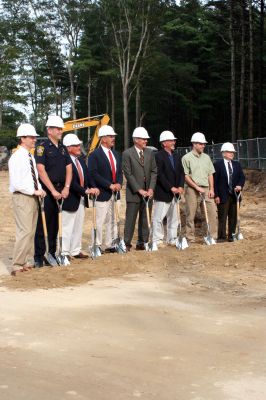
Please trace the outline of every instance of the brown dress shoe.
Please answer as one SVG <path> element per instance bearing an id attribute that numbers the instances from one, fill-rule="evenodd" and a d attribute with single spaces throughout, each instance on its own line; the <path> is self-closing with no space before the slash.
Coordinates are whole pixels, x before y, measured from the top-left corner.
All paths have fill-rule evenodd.
<path id="1" fill-rule="evenodd" d="M 85 254 L 84 255 L 81 251 L 78 255 L 72 256 L 76 259 L 85 259 L 89 258 L 89 256 Z"/>
<path id="2" fill-rule="evenodd" d="M 137 244 L 136 246 L 136 250 L 145 250 L 145 246 L 144 243 L 140 243 L 142 244 Z"/>

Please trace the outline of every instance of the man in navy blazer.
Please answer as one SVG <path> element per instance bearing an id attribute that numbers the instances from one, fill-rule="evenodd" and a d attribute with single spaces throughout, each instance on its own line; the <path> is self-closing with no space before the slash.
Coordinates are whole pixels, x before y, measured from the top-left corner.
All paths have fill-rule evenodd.
<path id="1" fill-rule="evenodd" d="M 81 142 L 76 134 L 67 134 L 63 140 L 63 144 L 67 147 L 71 160 L 73 173 L 68 198 L 64 200 L 62 215 L 62 254 L 66 255 L 69 259 L 72 257 L 81 259 L 88 258 L 81 250 L 82 233 L 85 210 L 84 207 L 88 207 L 88 194 L 99 194 L 99 190 L 95 188 L 88 188 L 88 170 L 84 161 L 79 157 L 81 154 Z"/>
<path id="2" fill-rule="evenodd" d="M 233 241 L 232 235 L 235 233 L 237 220 L 236 211 L 236 192 L 240 192 L 243 188 L 245 181 L 245 177 L 241 166 L 239 162 L 233 161 L 234 155 L 236 151 L 232 143 L 227 142 L 222 145 L 221 150 L 223 159 L 218 161 L 214 164 L 215 169 L 214 182 L 215 201 L 218 209 L 218 232 L 217 241 L 222 242 L 226 240 L 226 224 L 228 218 L 228 241 Z"/>
<path id="3" fill-rule="evenodd" d="M 184 171 L 181 160 L 177 153 L 174 152 L 176 139 L 171 131 L 163 131 L 160 136 L 160 142 L 163 149 L 155 154 L 155 156 L 157 167 L 157 181 L 154 193 L 154 198 L 153 231 L 153 241 L 157 246 L 161 244 L 164 236 L 163 220 L 166 216 L 167 220 L 167 235 L 166 240 L 168 244 L 174 245 L 177 234 L 177 216 L 176 205 L 174 195 L 178 196 L 183 193 L 184 183 Z"/>
<path id="4" fill-rule="evenodd" d="M 101 247 L 103 243 L 103 227 L 105 227 L 105 252 L 111 253 L 116 251 L 113 245 L 114 240 L 117 236 L 117 227 L 114 220 L 114 195 L 117 195 L 117 199 L 120 200 L 120 192 L 122 185 L 123 178 L 122 174 L 121 159 L 117 152 L 111 149 L 115 143 L 115 138 L 116 134 L 111 126 L 105 125 L 99 129 L 99 137 L 101 140 L 100 147 L 93 151 L 88 160 L 89 182 L 90 186 L 96 187 L 101 191 L 96 201 L 96 221 L 97 233 L 96 242 L 97 246 Z"/>

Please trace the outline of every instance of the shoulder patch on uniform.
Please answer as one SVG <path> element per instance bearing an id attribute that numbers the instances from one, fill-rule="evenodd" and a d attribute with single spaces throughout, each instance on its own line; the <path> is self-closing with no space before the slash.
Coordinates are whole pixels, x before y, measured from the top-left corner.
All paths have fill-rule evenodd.
<path id="1" fill-rule="evenodd" d="M 36 152 L 37 154 L 37 156 L 42 156 L 44 151 L 44 146 L 37 146 Z"/>

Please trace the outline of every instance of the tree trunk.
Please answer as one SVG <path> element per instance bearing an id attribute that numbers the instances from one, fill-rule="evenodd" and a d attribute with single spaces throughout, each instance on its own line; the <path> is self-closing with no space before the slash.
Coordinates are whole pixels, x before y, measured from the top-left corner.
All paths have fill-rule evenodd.
<path id="1" fill-rule="evenodd" d="M 249 0 L 249 89 L 248 110 L 248 138 L 253 138 L 253 109 L 254 89 L 254 59 L 253 38 L 253 14 L 252 10 L 253 4 L 252 0 Z"/>
<path id="2" fill-rule="evenodd" d="M 115 131 L 115 93 L 114 82 L 112 78 L 111 83 L 111 124 Z"/>
<path id="3" fill-rule="evenodd" d="M 70 85 L 70 89 L 71 105 L 72 115 L 72 119 L 77 119 L 76 114 L 76 107 L 75 94 L 74 79 L 72 70 L 70 65 L 67 66 L 68 70 Z"/>
<path id="4" fill-rule="evenodd" d="M 124 125 L 124 149 L 127 149 L 129 146 L 129 131 L 128 112 L 128 89 L 126 85 L 124 85 L 123 90 L 123 107 Z"/>
<path id="5" fill-rule="evenodd" d="M 0 129 L 2 129 L 3 125 L 3 99 L 1 95 L 0 102 Z"/>
<path id="6" fill-rule="evenodd" d="M 87 107 L 88 107 L 87 111 L 89 118 L 91 115 L 91 75 L 89 72 L 88 89 L 88 96 Z M 90 143 L 91 131 L 89 126 L 88 129 L 88 143 Z"/>
<path id="7" fill-rule="evenodd" d="M 242 0 L 241 3 L 241 71 L 240 84 L 239 105 L 239 111 L 238 122 L 237 135 L 238 139 L 242 139 L 243 137 L 243 125 L 244 109 L 244 105 L 245 83 L 245 0 Z"/>
<path id="8" fill-rule="evenodd" d="M 138 80 L 136 88 L 136 111 L 135 109 L 136 117 L 136 127 L 140 126 L 141 110 L 141 106 L 140 89 L 140 85 Z"/>
<path id="9" fill-rule="evenodd" d="M 261 137 L 263 132 L 262 131 L 263 108 L 263 87 L 264 81 L 263 79 L 264 63 L 263 59 L 264 49 L 264 6 L 265 8 L 264 0 L 260 0 L 260 29 L 259 50 L 259 61 L 258 82 L 259 93 L 258 106 L 258 136 Z"/>
<path id="10" fill-rule="evenodd" d="M 234 0 L 230 0 L 230 36 L 231 58 L 231 139 L 233 143 L 235 142 L 236 138 L 236 82 L 235 61 L 235 47 L 234 26 L 234 16 L 233 14 L 234 8 L 233 4 Z"/>

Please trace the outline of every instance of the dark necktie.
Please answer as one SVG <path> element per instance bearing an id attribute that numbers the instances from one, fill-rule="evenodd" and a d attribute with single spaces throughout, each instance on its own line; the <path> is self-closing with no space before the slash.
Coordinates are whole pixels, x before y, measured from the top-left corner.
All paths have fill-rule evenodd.
<path id="1" fill-rule="evenodd" d="M 232 178 L 233 172 L 232 167 L 230 162 L 228 162 L 228 166 L 229 178 L 228 187 L 229 185 L 229 193 L 233 193 L 233 187 Z"/>
<path id="2" fill-rule="evenodd" d="M 144 154 L 142 150 L 139 152 L 140 162 L 143 167 L 144 165 Z"/>
<path id="3" fill-rule="evenodd" d="M 173 168 L 174 170 L 175 168 L 173 154 L 169 154 L 169 159 Z"/>
<path id="4" fill-rule="evenodd" d="M 38 183 L 34 167 L 32 156 L 30 152 L 27 154 L 29 154 L 29 158 L 31 170 L 31 172 L 34 184 L 34 189 L 37 190 L 38 190 Z"/>
<path id="5" fill-rule="evenodd" d="M 109 150 L 108 153 L 111 167 L 112 175 L 112 182 L 115 183 L 116 181 L 116 174 L 115 165 L 113 157 L 111 150 Z"/>
<path id="6" fill-rule="evenodd" d="M 79 161 L 76 157 L 75 161 L 78 172 L 80 182 L 80 186 L 84 187 L 84 178 L 82 172 L 81 166 Z"/>

